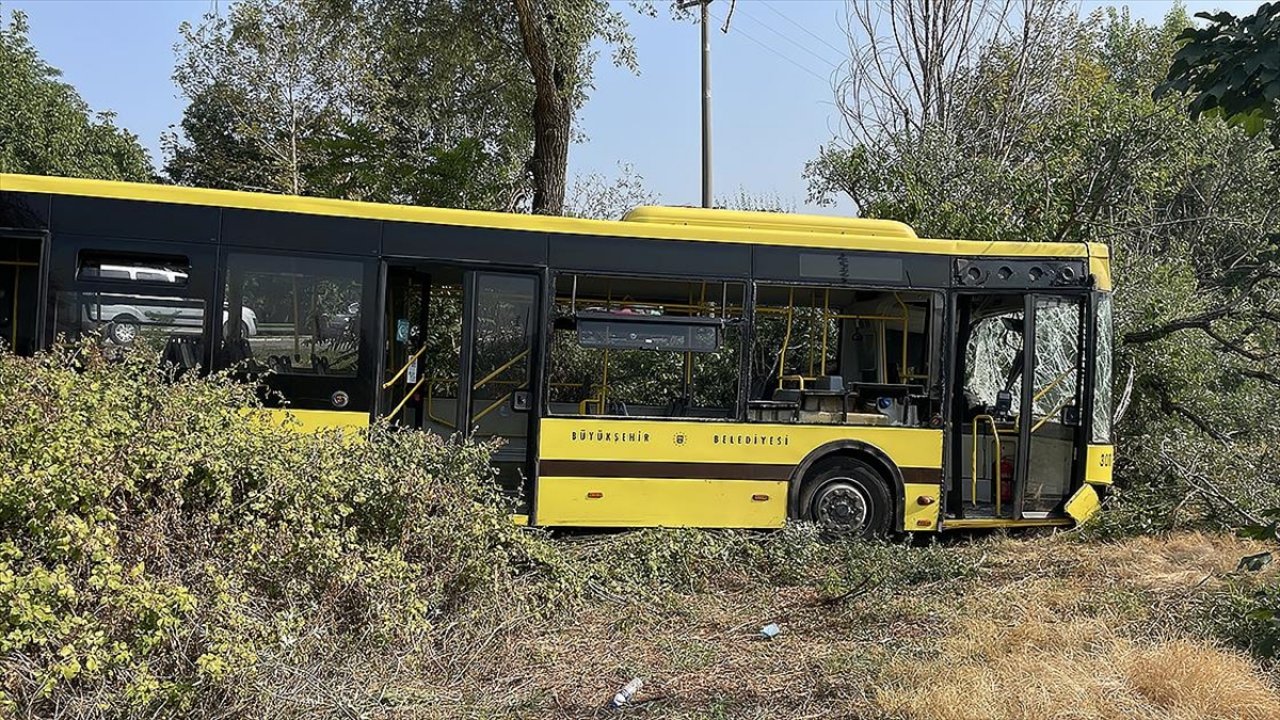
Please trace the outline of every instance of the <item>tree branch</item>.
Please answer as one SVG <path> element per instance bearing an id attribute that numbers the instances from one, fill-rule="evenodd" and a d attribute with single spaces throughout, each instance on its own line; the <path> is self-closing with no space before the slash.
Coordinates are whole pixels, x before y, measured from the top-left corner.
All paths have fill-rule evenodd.
<path id="1" fill-rule="evenodd" d="M 1203 432 L 1226 445 L 1230 445 L 1232 441 L 1230 436 L 1213 427 L 1212 423 L 1199 416 L 1184 405 L 1173 400 L 1170 396 L 1167 388 L 1158 387 L 1157 392 L 1159 396 L 1162 411 L 1169 415 L 1176 415 L 1190 422 Z"/>
<path id="2" fill-rule="evenodd" d="M 1151 342 L 1161 339 L 1176 332 L 1189 329 L 1198 329 L 1207 330 L 1211 322 L 1237 314 L 1240 310 L 1230 307 L 1221 307 L 1193 316 L 1172 321 L 1161 326 L 1145 330 L 1126 333 L 1123 338 L 1125 344 L 1139 344 Z"/>

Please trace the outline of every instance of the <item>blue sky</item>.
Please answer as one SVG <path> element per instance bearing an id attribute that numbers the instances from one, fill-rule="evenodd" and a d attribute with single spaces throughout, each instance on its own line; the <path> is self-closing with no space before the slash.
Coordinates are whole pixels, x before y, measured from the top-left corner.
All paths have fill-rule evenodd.
<path id="1" fill-rule="evenodd" d="M 735 195 L 739 190 L 776 197 L 802 211 L 852 213 L 848 203 L 822 210 L 805 205 L 806 185 L 801 175 L 804 165 L 835 132 L 840 119 L 832 101 L 832 77 L 842 57 L 844 4 L 838 0 L 739 0 L 728 35 L 714 32 L 712 58 L 714 178 L 717 198 Z M 699 42 L 697 25 L 674 22 L 664 14 L 649 19 L 619 1 L 634 34 L 641 68 L 638 75 L 611 65 L 605 52 L 597 65 L 595 91 L 578 119 L 587 140 L 571 149 L 570 174 L 616 174 L 619 163 L 630 163 L 666 204 L 697 204 L 700 200 Z M 183 104 L 171 80 L 178 25 L 228 5 L 228 0 L 0 0 L 0 11 L 21 10 L 29 16 L 33 42 L 47 62 L 58 68 L 94 109 L 116 111 L 119 123 L 137 134 L 159 165 L 161 134 L 180 121 Z M 1170 9 L 1172 2 L 1087 2 L 1079 3 L 1084 12 L 1109 4 L 1127 4 L 1135 16 L 1156 22 Z M 1245 14 L 1258 7 L 1259 1 L 1187 1 L 1190 12 L 1221 8 Z M 714 0 L 711 13 L 722 19 L 729 0 Z"/>

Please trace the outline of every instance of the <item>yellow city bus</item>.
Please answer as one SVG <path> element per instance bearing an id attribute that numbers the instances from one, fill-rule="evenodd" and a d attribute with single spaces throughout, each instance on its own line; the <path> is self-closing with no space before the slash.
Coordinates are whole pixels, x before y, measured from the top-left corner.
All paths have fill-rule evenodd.
<path id="1" fill-rule="evenodd" d="M 617 222 L 426 208 L 77 179 L 0 175 L 0 336 L 18 352 L 34 352 L 60 334 L 96 333 L 109 345 L 125 346 L 144 337 L 163 343 L 165 358 L 184 367 L 262 371 L 285 411 L 306 427 L 363 426 L 377 420 L 426 432 L 502 440 L 493 462 L 523 521 L 540 526 L 681 526 L 770 528 L 796 518 L 863 535 L 984 527 L 1069 526 L 1092 515 L 1111 480 L 1110 401 L 1110 278 L 1107 247 L 1092 244 L 995 242 L 919 238 L 908 225 L 891 221 L 680 208 L 639 207 Z"/>

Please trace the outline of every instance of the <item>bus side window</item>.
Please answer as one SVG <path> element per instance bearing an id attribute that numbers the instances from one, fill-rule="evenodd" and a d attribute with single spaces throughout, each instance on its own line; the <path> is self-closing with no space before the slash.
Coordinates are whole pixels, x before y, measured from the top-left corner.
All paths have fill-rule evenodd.
<path id="1" fill-rule="evenodd" d="M 243 363 L 251 370 L 269 370 L 279 374 L 350 376 L 356 375 L 360 332 L 363 267 L 359 261 L 306 257 L 231 253 L 227 260 L 225 304 L 223 310 L 222 356 L 225 367 Z"/>
<path id="2" fill-rule="evenodd" d="M 562 274 L 556 278 L 555 315 L 551 332 L 549 372 L 549 406 L 552 414 L 637 417 L 737 418 L 743 286 L 735 283 L 658 280 L 639 278 Z"/>
<path id="3" fill-rule="evenodd" d="M 84 249 L 77 253 L 74 289 L 57 292 L 54 313 L 55 328 L 60 335 L 96 335 L 108 356 L 116 356 L 134 344 L 150 346 L 161 353 L 162 360 L 186 371 L 200 366 L 204 354 L 205 302 L 189 284 L 191 262 L 187 256 L 125 250 L 109 251 Z"/>
<path id="4" fill-rule="evenodd" d="M 767 422 L 795 422 L 807 424 L 882 424 L 921 425 L 933 418 L 933 404 L 920 399 L 929 392 L 935 375 L 930 337 L 934 297 L 931 293 L 758 284 L 750 361 L 751 373 L 748 419 Z"/>

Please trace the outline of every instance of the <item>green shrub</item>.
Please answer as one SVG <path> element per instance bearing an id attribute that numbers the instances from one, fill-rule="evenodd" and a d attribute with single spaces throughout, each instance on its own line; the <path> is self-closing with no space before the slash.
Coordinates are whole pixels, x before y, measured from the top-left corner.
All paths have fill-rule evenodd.
<path id="1" fill-rule="evenodd" d="M 177 376 L 144 350 L 110 362 L 91 344 L 61 346 L 31 359 L 0 354 L 0 655 L 4 661 L 0 701 L 6 709 L 44 715 L 50 708 L 85 707 L 100 715 L 194 712 L 252 687 L 260 656 L 285 649 L 301 630 L 331 638 L 335 646 L 395 643 L 428 634 L 442 621 L 463 622 L 494 598 L 506 598 L 517 575 L 556 568 L 556 555 L 538 533 L 512 526 L 495 495 L 487 445 L 447 443 L 428 434 L 395 432 L 381 426 L 354 436 L 336 432 L 304 433 L 262 419 L 254 389 L 224 377 Z"/>
<path id="2" fill-rule="evenodd" d="M 1228 583 L 1226 587 L 1207 596 L 1201 602 L 1196 622 L 1207 629 L 1207 634 L 1249 652 L 1260 659 L 1273 660 L 1280 658 L 1280 585 L 1275 578 L 1265 581 L 1256 581 L 1251 578 L 1241 576 Z"/>
<path id="3" fill-rule="evenodd" d="M 255 389 L 220 375 L 202 378 L 161 368 L 154 353 L 139 350 L 109 361 L 91 344 L 61 346 L 33 358 L 0 357 L 0 715 L 103 717 L 306 714 L 282 687 L 330 688 L 352 717 L 383 702 L 382 690 L 370 690 L 393 663 L 404 677 L 429 676 L 439 658 L 485 663 L 504 650 L 491 642 L 498 633 L 526 631 L 518 622 L 562 613 L 579 600 L 649 604 L 722 587 L 809 585 L 831 598 L 859 588 L 897 594 L 972 573 L 971 553 L 963 548 L 870 543 L 824 538 L 812 525 L 792 524 L 780 531 L 651 529 L 548 543 L 545 533 L 512 525 L 492 481 L 490 445 L 448 442 L 429 434 L 375 427 L 360 433 L 303 433 L 264 419 Z"/>
<path id="4" fill-rule="evenodd" d="M 623 533 L 587 547 L 580 557 L 592 582 L 612 594 L 661 594 L 667 592 L 697 593 L 717 584 L 818 585 L 834 596 L 859 587 L 897 589 L 971 576 L 976 570 L 972 550 L 935 543 L 919 546 L 900 543 L 869 542 L 853 538 L 825 537 L 816 525 L 792 522 L 779 531 L 704 530 L 696 529 L 647 529 Z"/>

